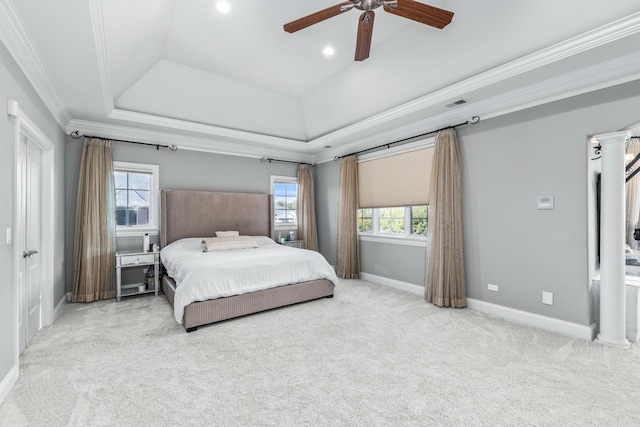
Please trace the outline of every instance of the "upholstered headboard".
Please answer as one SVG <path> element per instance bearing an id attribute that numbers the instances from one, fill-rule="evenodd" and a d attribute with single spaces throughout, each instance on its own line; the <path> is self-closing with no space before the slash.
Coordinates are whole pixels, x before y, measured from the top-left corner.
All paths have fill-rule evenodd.
<path id="1" fill-rule="evenodd" d="M 163 247 L 181 238 L 190 237 L 215 237 L 215 231 L 237 230 L 242 235 L 262 235 L 273 237 L 273 211 L 272 198 L 270 194 L 213 192 L 209 191 L 174 190 L 161 190 L 161 243 Z"/>

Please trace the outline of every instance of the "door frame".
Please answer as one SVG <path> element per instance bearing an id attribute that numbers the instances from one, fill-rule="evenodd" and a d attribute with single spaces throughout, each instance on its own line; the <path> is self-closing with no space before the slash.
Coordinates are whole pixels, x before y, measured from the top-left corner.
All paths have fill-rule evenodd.
<path id="1" fill-rule="evenodd" d="M 18 195 L 20 190 L 18 186 L 18 177 L 19 147 L 21 135 L 24 135 L 42 151 L 41 176 L 41 244 L 40 252 L 42 265 L 41 310 L 41 326 L 51 325 L 54 320 L 54 223 L 54 162 L 55 146 L 51 141 L 20 108 L 16 100 L 8 100 L 8 115 L 14 119 L 14 157 L 13 236 L 17 232 L 18 218 Z M 15 238 L 13 238 L 13 262 L 12 285 L 14 289 L 13 307 L 14 311 L 14 323 L 13 327 L 14 339 L 14 366 L 19 367 L 19 336 L 18 332 L 19 296 L 16 288 L 18 265 L 22 258 Z"/>

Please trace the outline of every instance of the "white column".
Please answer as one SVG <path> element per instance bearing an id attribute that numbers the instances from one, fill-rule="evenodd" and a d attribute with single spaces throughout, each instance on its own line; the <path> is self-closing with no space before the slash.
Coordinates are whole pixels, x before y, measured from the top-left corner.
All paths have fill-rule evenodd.
<path id="1" fill-rule="evenodd" d="M 624 131 L 593 136 L 601 146 L 602 163 L 601 176 L 600 256 L 600 322 L 597 340 L 607 344 L 627 348 L 630 344 L 626 338 L 625 274 L 625 258 L 624 254 L 625 240 L 625 168 L 624 159 L 626 142 L 631 135 L 629 131 Z"/>

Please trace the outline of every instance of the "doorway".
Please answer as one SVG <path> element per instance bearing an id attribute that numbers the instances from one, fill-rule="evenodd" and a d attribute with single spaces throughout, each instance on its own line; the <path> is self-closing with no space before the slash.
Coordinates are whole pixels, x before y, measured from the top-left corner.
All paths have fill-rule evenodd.
<path id="1" fill-rule="evenodd" d="M 14 297 L 14 333 L 15 367 L 19 365 L 19 356 L 40 327 L 53 323 L 54 307 L 54 196 L 54 145 L 23 112 L 16 101 L 8 101 L 8 113 L 14 119 L 15 129 L 14 151 L 15 155 L 15 184 L 13 238 L 14 265 L 13 269 Z"/>
<path id="2" fill-rule="evenodd" d="M 41 301 L 42 297 L 43 271 L 41 263 L 41 235 L 42 211 L 41 207 L 42 191 L 42 151 L 26 135 L 22 134 L 20 140 L 17 169 L 17 184 L 18 192 L 16 196 L 18 207 L 18 215 L 16 219 L 16 243 L 20 257 L 18 261 L 17 279 L 18 305 L 18 319 L 19 355 L 23 352 L 42 325 Z"/>

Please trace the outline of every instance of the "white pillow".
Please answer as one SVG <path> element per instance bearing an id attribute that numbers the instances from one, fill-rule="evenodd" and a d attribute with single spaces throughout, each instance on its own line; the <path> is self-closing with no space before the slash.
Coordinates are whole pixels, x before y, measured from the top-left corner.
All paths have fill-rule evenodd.
<path id="1" fill-rule="evenodd" d="M 258 245 L 258 246 L 277 245 L 275 241 L 270 238 L 266 236 L 252 236 Z"/>
<path id="2" fill-rule="evenodd" d="M 225 237 L 215 237 L 203 239 L 202 243 L 204 246 L 203 252 L 221 251 L 241 249 L 256 248 L 259 246 L 251 236 L 227 236 Z"/>
<path id="3" fill-rule="evenodd" d="M 239 231 L 215 231 L 216 237 L 224 237 L 235 236 L 239 236 Z"/>

